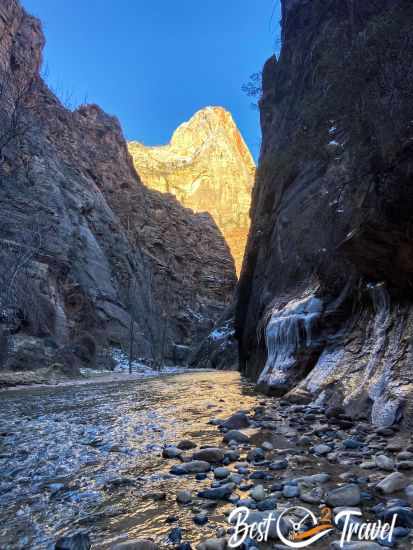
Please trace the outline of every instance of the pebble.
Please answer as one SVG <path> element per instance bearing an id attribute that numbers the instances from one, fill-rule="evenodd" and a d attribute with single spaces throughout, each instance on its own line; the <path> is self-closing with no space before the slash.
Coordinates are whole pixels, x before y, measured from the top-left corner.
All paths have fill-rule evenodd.
<path id="1" fill-rule="evenodd" d="M 231 472 L 230 471 L 228 468 L 224 467 L 219 467 L 214 469 L 214 477 L 217 479 L 223 479 L 229 476 Z"/>
<path id="2" fill-rule="evenodd" d="M 250 496 L 256 501 L 264 500 L 266 496 L 265 490 L 263 486 L 261 485 L 256 485 L 250 492 Z"/>
<path id="3" fill-rule="evenodd" d="M 201 526 L 209 522 L 208 517 L 205 513 L 201 513 L 194 516 L 193 515 L 193 520 L 196 525 L 200 525 Z"/>
<path id="4" fill-rule="evenodd" d="M 116 544 L 113 548 L 113 550 L 157 550 L 159 546 L 152 541 L 148 539 L 136 539 L 134 540 L 127 541 L 120 543 Z M 80 547 L 75 550 L 82 550 Z"/>
<path id="5" fill-rule="evenodd" d="M 183 439 L 185 440 L 181 440 L 177 445 L 177 448 L 183 450 L 188 450 L 196 448 L 198 446 L 192 441 L 187 439 Z"/>
<path id="6" fill-rule="evenodd" d="M 165 458 L 180 458 L 182 454 L 182 452 L 178 447 L 172 446 L 168 446 L 163 449 L 162 453 L 162 457 Z"/>
<path id="7" fill-rule="evenodd" d="M 269 467 L 272 470 L 278 471 L 279 470 L 287 469 L 289 464 L 287 459 L 283 459 L 281 460 L 272 462 Z"/>
<path id="8" fill-rule="evenodd" d="M 197 493 L 199 497 L 214 500 L 224 500 L 228 499 L 231 495 L 235 487 L 235 483 L 228 483 L 215 488 L 206 489 Z"/>
<path id="9" fill-rule="evenodd" d="M 332 448 L 330 446 L 323 444 L 318 444 L 320 445 L 316 445 L 313 449 L 314 453 L 318 456 L 323 456 L 327 454 L 332 451 Z"/>
<path id="10" fill-rule="evenodd" d="M 360 503 L 361 499 L 361 494 L 359 486 L 355 484 L 349 484 L 338 488 L 334 489 L 327 494 L 326 500 L 327 504 L 333 507 L 352 506 L 356 506 Z"/>
<path id="11" fill-rule="evenodd" d="M 231 416 L 225 421 L 222 423 L 222 427 L 231 430 L 236 429 L 246 428 L 250 426 L 250 422 L 248 417 L 244 411 L 238 411 Z"/>
<path id="12" fill-rule="evenodd" d="M 291 498 L 298 497 L 300 493 L 300 489 L 298 486 L 290 485 L 285 485 L 283 488 L 282 492 L 284 497 L 287 498 Z"/>
<path id="13" fill-rule="evenodd" d="M 227 542 L 225 538 L 213 538 L 203 541 L 197 545 L 197 550 L 225 550 L 227 546 Z"/>
<path id="14" fill-rule="evenodd" d="M 176 498 L 177 502 L 180 504 L 187 504 L 191 502 L 192 500 L 192 496 L 190 492 L 191 491 L 183 490 L 179 492 L 178 491 Z"/>
<path id="15" fill-rule="evenodd" d="M 398 472 L 394 472 L 389 475 L 379 483 L 377 484 L 376 488 L 382 493 L 387 494 L 391 494 L 398 491 L 405 489 L 409 484 L 409 480 L 402 474 Z"/>
<path id="16" fill-rule="evenodd" d="M 231 430 L 225 433 L 223 438 L 225 442 L 229 442 L 234 441 L 238 443 L 248 443 L 250 439 L 249 436 L 242 432 L 238 430 Z"/>
<path id="17" fill-rule="evenodd" d="M 193 454 L 193 460 L 204 461 L 210 463 L 221 463 L 224 459 L 224 452 L 222 449 L 215 447 L 210 447 L 208 448 L 201 449 Z"/>
<path id="18" fill-rule="evenodd" d="M 377 467 L 383 470 L 388 471 L 394 471 L 395 467 L 395 463 L 394 463 L 393 459 L 385 455 L 380 455 L 376 456 L 375 460 Z"/>

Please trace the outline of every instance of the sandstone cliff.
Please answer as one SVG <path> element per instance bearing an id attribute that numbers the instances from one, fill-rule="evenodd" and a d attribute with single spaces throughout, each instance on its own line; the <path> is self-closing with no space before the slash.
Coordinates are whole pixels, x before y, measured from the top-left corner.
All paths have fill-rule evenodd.
<path id="1" fill-rule="evenodd" d="M 410 370 L 413 359 L 413 307 L 411 285 L 413 274 L 413 239 L 411 229 L 413 199 L 411 165 L 413 158 L 413 36 L 413 4 L 406 0 L 366 0 L 360 3 L 344 0 L 282 0 L 282 50 L 279 59 L 272 57 L 263 70 L 263 94 L 260 104 L 263 141 L 252 205 L 252 225 L 239 285 L 236 321 L 242 369 L 270 393 L 287 394 L 292 398 L 344 405 L 349 414 L 367 415 L 377 424 L 390 424 L 404 416 L 405 422 L 411 421 L 413 390 Z"/>
<path id="2" fill-rule="evenodd" d="M 149 147 L 137 142 L 130 142 L 128 146 L 136 168 L 143 181 L 148 187 L 175 195 L 181 204 L 197 212 L 207 212 L 211 214 L 224 236 L 234 258 L 238 273 L 241 267 L 249 226 L 249 212 L 251 192 L 255 171 L 255 165 L 251 155 L 230 113 L 219 107 L 208 107 L 199 111 L 187 122 L 178 127 L 168 145 L 156 147 Z"/>
<path id="3" fill-rule="evenodd" d="M 0 0 L 0 219 L 1 289 L 0 348 L 2 364 L 11 369 L 30 369 L 57 363 L 73 370 L 76 363 L 95 362 L 96 350 L 127 345 L 133 333 L 135 355 L 152 361 L 185 360 L 186 347 L 197 343 L 209 330 L 231 298 L 236 279 L 233 260 L 222 236 L 209 214 L 196 214 L 180 205 L 174 197 L 147 189 L 136 174 L 118 121 L 94 105 L 85 105 L 72 112 L 64 108 L 38 75 L 44 39 L 39 21 L 27 15 L 16 0 Z"/>

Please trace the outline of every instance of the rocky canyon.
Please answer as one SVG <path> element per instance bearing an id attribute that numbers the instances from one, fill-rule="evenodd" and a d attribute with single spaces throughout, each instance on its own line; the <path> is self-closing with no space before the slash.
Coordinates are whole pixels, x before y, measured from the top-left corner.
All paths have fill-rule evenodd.
<path id="1" fill-rule="evenodd" d="M 182 205 L 196 212 L 208 212 L 213 218 L 228 244 L 235 262 L 238 274 L 241 267 L 249 226 L 249 211 L 252 187 L 254 182 L 255 166 L 253 159 L 230 113 L 219 107 L 208 107 L 197 112 L 189 121 L 182 124 L 174 133 L 169 144 L 157 147 L 148 147 L 138 142 L 129 142 L 128 147 L 136 169 L 145 185 L 162 192 L 174 194 Z"/>
<path id="2" fill-rule="evenodd" d="M 288 396 L 292 401 L 344 406 L 348 415 L 364 417 L 383 427 L 401 421 L 411 426 L 413 388 L 411 374 L 412 355 L 413 307 L 411 290 L 413 241 L 410 229 L 412 208 L 413 106 L 411 99 L 413 80 L 412 3 L 404 0 L 328 1 L 282 0 L 282 48 L 279 58 L 271 57 L 263 68 L 263 90 L 260 105 L 263 141 L 252 201 L 252 223 L 237 296 L 236 333 L 240 343 L 241 367 L 265 392 Z"/>
<path id="3" fill-rule="evenodd" d="M 16 0 L 1 0 L 0 5 L 0 68 L 2 84 L 0 90 L 0 174 L 1 264 L 0 319 L 2 371 L 10 373 L 42 369 L 45 374 L 78 374 L 81 367 L 111 365 L 111 350 L 133 348 L 134 357 L 154 365 L 167 362 L 184 364 L 190 348 L 206 336 L 231 300 L 236 280 L 234 261 L 220 229 L 209 212 L 193 212 L 163 189 L 150 189 L 143 184 L 135 169 L 118 121 L 95 105 L 83 105 L 72 112 L 65 108 L 39 76 L 44 40 L 40 22 L 25 12 Z M 214 109 L 212 118 L 218 124 L 220 117 L 230 122 L 230 115 Z M 239 198 L 244 209 L 240 215 L 246 217 L 244 202 L 248 200 L 246 192 Z M 237 145 L 249 161 L 248 153 L 241 139 Z M 231 217 L 231 212 L 222 212 L 223 217 Z M 236 231 L 234 217 L 232 230 Z"/>

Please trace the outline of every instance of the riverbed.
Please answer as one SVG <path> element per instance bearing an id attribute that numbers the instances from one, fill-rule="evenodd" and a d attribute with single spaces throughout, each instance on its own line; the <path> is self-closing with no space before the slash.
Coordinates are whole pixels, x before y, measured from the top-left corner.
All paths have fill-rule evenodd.
<path id="1" fill-rule="evenodd" d="M 56 539 L 63 534 L 81 528 L 89 531 L 94 548 L 104 549 L 129 538 L 151 537 L 159 542 L 164 541 L 171 528 L 170 519 L 173 514 L 184 532 L 185 539 L 193 543 L 215 533 L 217 525 L 225 523 L 221 510 L 217 509 L 215 520 L 202 527 L 193 524 L 191 515 L 185 507 L 178 506 L 175 500 L 176 493 L 186 482 L 169 473 L 170 464 L 161 458 L 162 448 L 183 438 L 190 439 L 199 446 L 219 443 L 222 437 L 214 426 L 209 423 L 212 417 L 224 418 L 241 409 L 250 410 L 258 401 L 251 384 L 241 379 L 237 373 L 208 371 L 129 381 L 126 374 L 124 381 L 7 391 L 1 394 L 0 415 L 0 521 L 0 549 L 35 549 L 52 548 Z M 201 489 L 205 482 L 192 480 Z"/>

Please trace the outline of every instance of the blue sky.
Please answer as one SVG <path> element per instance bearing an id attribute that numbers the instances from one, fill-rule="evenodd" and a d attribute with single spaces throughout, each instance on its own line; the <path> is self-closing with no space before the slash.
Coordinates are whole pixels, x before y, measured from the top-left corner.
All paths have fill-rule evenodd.
<path id="1" fill-rule="evenodd" d="M 44 55 L 48 81 L 57 92 L 75 106 L 85 100 L 99 104 L 107 112 L 119 118 L 127 139 L 141 141 L 149 146 L 168 142 L 174 129 L 199 109 L 208 105 L 220 105 L 231 111 L 254 156 L 258 155 L 260 136 L 258 112 L 250 108 L 250 100 L 241 90 L 242 84 L 247 81 L 250 74 L 259 71 L 265 61 L 276 49 L 280 15 L 278 0 L 21 0 L 26 10 L 42 20 L 47 42 Z"/>

